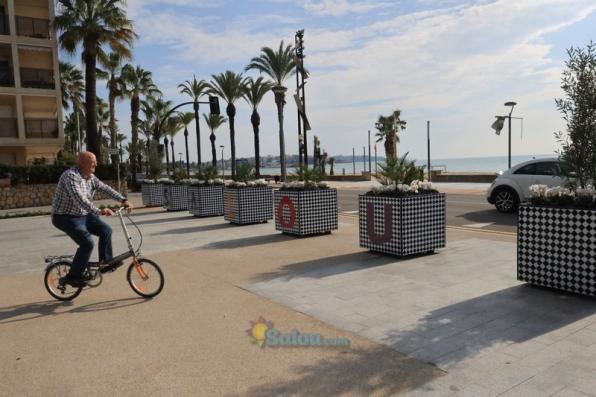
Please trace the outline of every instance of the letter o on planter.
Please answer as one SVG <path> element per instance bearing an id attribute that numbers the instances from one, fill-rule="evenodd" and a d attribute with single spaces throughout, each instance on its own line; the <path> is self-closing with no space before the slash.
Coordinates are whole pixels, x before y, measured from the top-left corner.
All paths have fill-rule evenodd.
<path id="1" fill-rule="evenodd" d="M 296 212 L 294 204 L 291 198 L 287 196 L 283 196 L 278 205 L 277 206 L 277 216 L 280 224 L 282 228 L 293 228 L 296 218 Z M 286 217 L 284 215 L 284 207 L 288 207 L 289 213 L 289 220 L 286 220 Z"/>
<path id="2" fill-rule="evenodd" d="M 276 230 L 286 233 L 300 236 L 327 233 L 338 228 L 337 189 L 289 190 L 283 190 L 281 189 L 274 192 L 274 201 Z"/>

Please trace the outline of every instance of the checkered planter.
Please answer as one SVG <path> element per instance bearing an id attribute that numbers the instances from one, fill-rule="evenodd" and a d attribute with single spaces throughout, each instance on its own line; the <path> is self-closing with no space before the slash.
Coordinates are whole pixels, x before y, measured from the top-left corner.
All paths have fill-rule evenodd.
<path id="1" fill-rule="evenodd" d="M 433 193 L 431 194 L 420 194 L 401 197 L 390 197 L 359 195 L 359 234 L 360 246 L 374 251 L 401 256 L 430 252 L 436 249 L 445 247 L 445 193 Z"/>
<path id="2" fill-rule="evenodd" d="M 544 207 L 526 204 L 521 206 L 519 210 L 518 227 L 517 279 L 533 284 L 596 297 L 596 210 Z"/>
<path id="3" fill-rule="evenodd" d="M 163 202 L 163 184 L 142 184 L 142 202 L 144 206 L 149 207 L 162 206 Z"/>
<path id="4" fill-rule="evenodd" d="M 274 200 L 275 222 L 276 229 L 285 233 L 293 234 L 302 236 L 305 235 L 325 233 L 338 229 L 337 189 L 322 189 L 320 190 L 306 190 L 302 191 L 278 190 L 274 192 Z"/>
<path id="5" fill-rule="evenodd" d="M 163 207 L 169 211 L 173 211 L 188 210 L 189 206 L 188 201 L 188 185 L 176 184 L 163 184 Z"/>
<path id="6" fill-rule="evenodd" d="M 271 187 L 265 187 L 229 188 L 224 188 L 224 219 L 230 222 L 238 224 L 244 224 L 261 223 L 273 219 L 273 191 Z"/>
<path id="7" fill-rule="evenodd" d="M 224 185 L 208 185 L 206 186 L 191 186 L 188 188 L 189 204 L 189 212 L 194 215 L 199 217 L 216 216 L 220 216 L 224 214 L 224 203 L 223 199 Z"/>

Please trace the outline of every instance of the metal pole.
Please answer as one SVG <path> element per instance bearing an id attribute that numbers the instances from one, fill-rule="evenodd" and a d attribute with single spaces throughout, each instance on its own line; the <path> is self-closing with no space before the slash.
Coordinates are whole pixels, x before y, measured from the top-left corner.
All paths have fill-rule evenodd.
<path id="1" fill-rule="evenodd" d="M 80 131 L 80 127 L 79 114 L 78 109 L 74 109 L 76 116 L 77 130 L 78 148 L 78 152 L 77 154 L 81 152 L 82 150 L 81 136 Z"/>
<path id="2" fill-rule="evenodd" d="M 353 146 L 353 172 L 354 176 L 356 174 L 355 169 L 355 149 Z"/>
<path id="3" fill-rule="evenodd" d="M 225 171 L 224 154 L 224 146 L 220 146 L 221 148 L 221 156 L 222 172 L 222 176 L 225 176 Z"/>
<path id="4" fill-rule="evenodd" d="M 302 127 L 300 111 L 297 110 L 298 125 L 299 160 L 299 165 L 302 166 L 303 164 L 303 152 L 304 146 L 301 139 L 302 133 Z M 300 98 L 300 91 L 299 86 L 300 82 L 299 77 L 299 65 L 300 64 L 296 63 L 296 93 Z M 300 58 L 299 36 L 297 31 L 295 38 L 295 42 L 296 56 Z"/>
<path id="5" fill-rule="evenodd" d="M 376 143 L 374 147 L 375 163 L 375 175 L 379 174 L 378 173 L 378 169 L 377 152 L 377 148 Z"/>
<path id="6" fill-rule="evenodd" d="M 511 167 L 511 114 L 513 110 L 513 107 L 508 117 L 508 169 L 512 168 Z"/>
<path id="7" fill-rule="evenodd" d="M 430 132 L 430 121 L 427 121 L 427 157 L 428 181 L 431 181 L 432 177 L 431 176 L 431 159 Z"/>
<path id="8" fill-rule="evenodd" d="M 368 155 L 369 171 L 372 175 L 371 160 L 371 141 L 370 130 L 368 130 Z"/>
<path id="9" fill-rule="evenodd" d="M 363 162 L 364 172 L 366 172 L 366 149 L 364 145 L 363 147 Z"/>

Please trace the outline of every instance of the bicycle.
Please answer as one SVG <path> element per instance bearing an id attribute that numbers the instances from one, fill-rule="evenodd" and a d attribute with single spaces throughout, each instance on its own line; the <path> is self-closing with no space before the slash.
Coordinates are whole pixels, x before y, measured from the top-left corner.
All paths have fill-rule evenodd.
<path id="1" fill-rule="evenodd" d="M 142 256 L 140 250 L 143 241 L 141 231 L 128 214 L 125 215 L 138 231 L 140 238 L 139 246 L 135 249 L 132 244 L 132 240 L 122 213 L 127 207 L 121 207 L 116 211 L 123 231 L 127 241 L 128 251 L 106 262 L 89 262 L 88 271 L 91 277 L 85 284 L 90 288 L 96 288 L 103 282 L 103 273 L 112 272 L 124 264 L 125 260 L 132 257 L 132 261 L 127 271 L 127 281 L 134 292 L 145 298 L 153 298 L 161 292 L 164 286 L 164 275 L 158 264 L 151 260 Z M 62 301 L 68 301 L 77 297 L 82 291 L 84 287 L 74 287 L 64 282 L 64 278 L 70 269 L 74 255 L 64 255 L 60 256 L 49 256 L 44 259 L 47 264 L 45 270 L 44 283 L 47 290 L 52 297 Z"/>

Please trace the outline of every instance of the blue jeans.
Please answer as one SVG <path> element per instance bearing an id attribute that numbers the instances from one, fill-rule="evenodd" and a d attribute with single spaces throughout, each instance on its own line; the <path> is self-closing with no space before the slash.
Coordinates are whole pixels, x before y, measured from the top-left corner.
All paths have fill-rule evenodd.
<path id="1" fill-rule="evenodd" d="M 84 216 L 60 215 L 56 214 L 52 216 L 52 223 L 55 227 L 64 232 L 79 246 L 75 254 L 71 268 L 70 275 L 74 277 L 80 277 L 87 268 L 95 244 L 92 235 L 99 236 L 98 253 L 99 261 L 108 261 L 113 258 L 111 237 L 112 235 L 112 230 L 111 226 L 101 220 L 99 216 L 92 213 Z"/>

